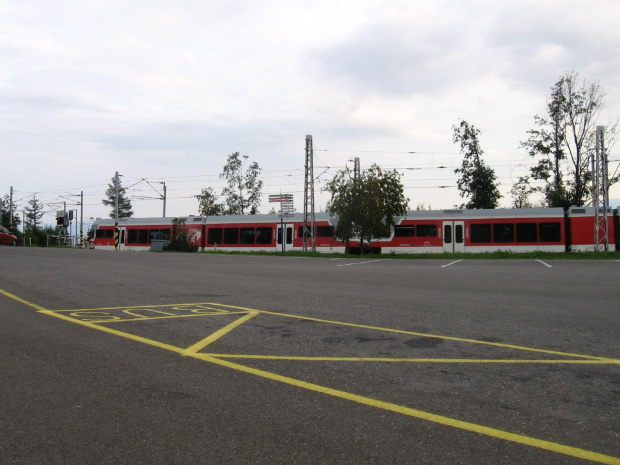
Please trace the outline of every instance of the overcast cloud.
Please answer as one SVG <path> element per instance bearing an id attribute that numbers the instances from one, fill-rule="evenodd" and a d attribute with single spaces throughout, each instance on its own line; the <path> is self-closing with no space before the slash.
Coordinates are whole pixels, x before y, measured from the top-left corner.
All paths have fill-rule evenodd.
<path id="1" fill-rule="evenodd" d="M 198 212 L 194 196 L 209 185 L 221 191 L 220 173 L 228 155 L 237 150 L 262 166 L 265 189 L 261 212 L 270 210 L 266 197 L 270 193 L 293 193 L 298 210 L 303 209 L 304 136 L 314 135 L 316 190 L 354 157 L 360 157 L 363 168 L 375 163 L 402 170 L 411 208 L 421 203 L 445 209 L 461 203 L 453 171 L 462 159 L 451 139 L 451 127 L 462 118 L 479 127 L 487 162 L 495 169 L 502 184 L 502 206 L 510 206 L 510 186 L 532 163 L 519 145 L 533 124 L 533 115 L 542 113 L 550 88 L 566 70 L 576 70 L 582 78 L 600 83 L 608 97 L 599 125 L 620 116 L 620 61 L 618 57 L 620 4 L 614 0 L 529 2 L 453 1 L 260 1 L 86 1 L 0 0 L 0 154 L 0 195 L 7 195 L 12 186 L 21 209 L 32 193 L 48 205 L 48 223 L 60 202 L 85 191 L 85 217 L 108 216 L 100 200 L 116 170 L 134 197 L 156 196 L 163 181 L 168 190 L 167 213 L 175 217 Z M 133 199 L 135 216 L 159 216 L 162 201 Z M 612 169 L 617 167 L 620 156 L 614 147 Z M 326 198 L 319 193 L 316 204 L 324 207 Z M 612 197 L 620 198 L 618 186 L 612 188 Z"/>

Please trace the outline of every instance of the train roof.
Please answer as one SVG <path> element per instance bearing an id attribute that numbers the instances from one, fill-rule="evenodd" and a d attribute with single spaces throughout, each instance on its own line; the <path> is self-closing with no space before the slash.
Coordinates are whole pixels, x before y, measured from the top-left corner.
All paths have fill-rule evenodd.
<path id="1" fill-rule="evenodd" d="M 260 214 L 256 215 L 236 215 L 214 216 L 196 216 L 192 215 L 176 217 L 162 217 L 140 218 L 135 217 L 127 218 L 119 218 L 118 223 L 120 227 L 127 224 L 140 226 L 161 225 L 172 225 L 174 219 L 183 220 L 186 225 L 197 224 L 217 224 L 224 223 L 228 224 L 257 223 L 279 223 L 281 220 L 279 214 Z M 297 213 L 283 217 L 283 223 L 298 222 L 303 222 L 304 217 L 303 213 Z M 107 218 L 101 219 L 97 218 L 93 223 L 93 229 L 102 226 L 114 226 L 114 219 Z M 335 217 L 331 217 L 327 212 L 315 213 L 315 221 L 335 220 Z"/>
<path id="2" fill-rule="evenodd" d="M 565 215 L 563 208 L 528 208 L 526 209 L 475 209 L 469 210 L 457 209 L 408 211 L 405 216 L 401 217 L 397 222 L 404 220 L 448 220 L 469 219 L 520 218 L 542 218 L 546 217 L 561 218 Z"/>

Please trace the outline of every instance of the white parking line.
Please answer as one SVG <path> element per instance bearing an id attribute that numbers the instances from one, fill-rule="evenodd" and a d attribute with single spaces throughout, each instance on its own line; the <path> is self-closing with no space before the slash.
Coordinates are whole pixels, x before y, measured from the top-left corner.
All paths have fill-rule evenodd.
<path id="1" fill-rule="evenodd" d="M 383 260 L 371 260 L 373 261 L 359 262 L 350 263 L 346 264 L 338 265 L 336 265 L 340 267 L 342 266 L 359 265 L 364 264 L 377 262 L 381 261 L 385 261 Z"/>
<path id="2" fill-rule="evenodd" d="M 550 268 L 552 268 L 552 266 L 540 260 L 536 259 L 536 261 Z"/>
<path id="3" fill-rule="evenodd" d="M 461 259 L 462 260 L 458 260 L 445 265 L 440 266 L 443 268 L 443 267 L 447 267 L 454 264 L 459 262 L 463 260 Z"/>

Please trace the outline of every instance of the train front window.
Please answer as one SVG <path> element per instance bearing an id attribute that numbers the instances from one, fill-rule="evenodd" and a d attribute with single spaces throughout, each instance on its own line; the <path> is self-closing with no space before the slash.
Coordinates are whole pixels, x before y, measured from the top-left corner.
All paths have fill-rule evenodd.
<path id="1" fill-rule="evenodd" d="M 561 242 L 561 224 L 558 222 L 554 222 L 552 223 L 540 223 L 539 227 L 540 237 L 541 242 Z"/>

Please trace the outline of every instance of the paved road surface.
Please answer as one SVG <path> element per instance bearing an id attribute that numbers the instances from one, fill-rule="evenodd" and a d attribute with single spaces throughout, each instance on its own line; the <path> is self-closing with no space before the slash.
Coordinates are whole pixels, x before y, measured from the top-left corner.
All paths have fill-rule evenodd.
<path id="1" fill-rule="evenodd" d="M 620 261 L 483 261 L 346 259 L 139 253 L 2 247 L 0 252 L 3 274 L 0 283 L 0 464 L 116 464 L 121 463 L 200 464 L 549 464 L 620 463 Z"/>

